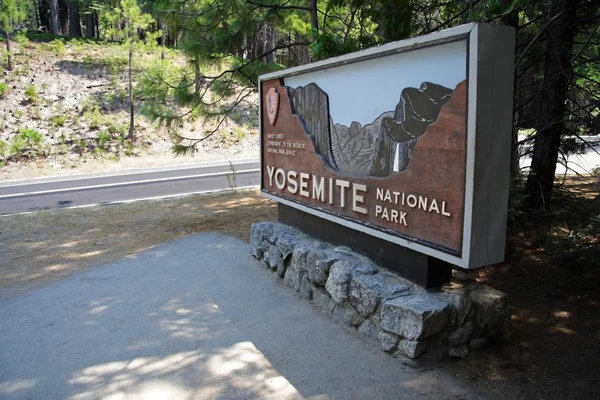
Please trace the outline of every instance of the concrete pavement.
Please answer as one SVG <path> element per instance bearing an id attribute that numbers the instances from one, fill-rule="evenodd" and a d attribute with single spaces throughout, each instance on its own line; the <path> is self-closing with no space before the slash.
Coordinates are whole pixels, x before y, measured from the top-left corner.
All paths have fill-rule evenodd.
<path id="1" fill-rule="evenodd" d="M 405 367 L 398 361 L 366 343 L 354 332 L 348 331 L 320 314 L 250 256 L 249 245 L 237 239 L 212 233 L 184 238 L 72 277 L 24 295 L 0 302 L 0 398 L 15 399 L 295 399 L 470 399 L 478 397 L 441 369 L 419 372 Z"/>

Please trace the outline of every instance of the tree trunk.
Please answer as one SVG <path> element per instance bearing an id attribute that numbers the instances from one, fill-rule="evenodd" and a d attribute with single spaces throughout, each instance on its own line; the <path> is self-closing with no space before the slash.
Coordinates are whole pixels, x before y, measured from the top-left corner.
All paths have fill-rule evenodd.
<path id="1" fill-rule="evenodd" d="M 379 2 L 380 3 L 380 8 L 376 14 L 375 18 L 385 42 L 389 42 L 404 39 L 410 37 L 412 32 L 412 13 L 411 0 L 384 0 Z"/>
<path id="2" fill-rule="evenodd" d="M 41 22 L 39 12 L 39 5 L 38 0 L 34 0 L 34 4 L 33 7 L 35 16 L 36 24 L 37 28 L 39 29 L 41 26 Z"/>
<path id="3" fill-rule="evenodd" d="M 162 30 L 161 31 L 161 36 L 159 39 L 159 44 L 161 47 L 161 60 L 165 60 L 165 48 L 166 44 L 165 42 L 166 38 L 165 29 L 166 28 L 164 24 L 159 20 L 157 20 L 158 29 Z"/>
<path id="4" fill-rule="evenodd" d="M 69 17 L 69 34 L 72 36 L 80 37 L 82 36 L 80 20 L 79 13 L 79 7 L 77 1 L 71 1 L 68 3 Z"/>
<path id="5" fill-rule="evenodd" d="M 60 30 L 63 35 L 67 35 L 69 26 L 68 25 L 68 20 L 69 14 L 68 5 L 66 0 L 58 0 L 58 10 Z"/>
<path id="6" fill-rule="evenodd" d="M 8 32 L 5 31 L 4 34 L 6 43 L 7 55 L 7 70 L 12 72 L 13 68 L 12 57 L 10 39 Z"/>
<path id="7" fill-rule="evenodd" d="M 133 35 L 128 26 L 129 46 L 128 77 L 129 95 L 130 117 L 129 136 L 130 140 L 134 141 L 134 110 L 133 95 L 132 74 L 133 52 Z"/>
<path id="8" fill-rule="evenodd" d="M 248 58 L 248 44 L 247 35 L 246 31 L 243 32 L 242 43 L 242 59 L 245 60 Z"/>
<path id="9" fill-rule="evenodd" d="M 265 51 L 266 49 L 265 63 L 268 64 L 273 62 L 274 58 L 272 51 L 274 47 L 274 34 L 275 30 L 274 27 L 269 24 L 265 24 Z"/>
<path id="10" fill-rule="evenodd" d="M 200 92 L 201 87 L 201 77 L 200 62 L 198 57 L 197 56 L 194 60 L 195 68 L 195 93 L 197 96 Z"/>
<path id="11" fill-rule="evenodd" d="M 310 6 L 311 12 L 310 10 L 311 16 L 311 24 L 313 29 L 318 32 L 318 17 L 317 0 L 310 0 Z"/>
<path id="12" fill-rule="evenodd" d="M 513 122 L 511 138 L 511 168 L 510 174 L 513 179 L 519 176 L 520 172 L 519 156 L 518 139 L 518 114 L 513 112 Z M 501 18 L 501 22 L 506 25 L 514 27 L 518 32 L 519 19 L 518 14 L 518 10 L 514 9 L 511 13 L 505 15 Z M 506 10 L 511 5 L 512 0 L 502 0 L 502 5 Z M 517 104 L 518 95 L 516 90 L 514 90 L 513 109 Z M 517 88 L 517 71 L 515 67 L 514 74 L 514 88 Z"/>
<path id="13" fill-rule="evenodd" d="M 58 7 L 57 0 L 50 0 L 50 4 L 51 26 L 51 33 L 55 35 L 58 35 L 59 30 L 58 11 Z"/>
<path id="14" fill-rule="evenodd" d="M 94 20 L 94 19 L 92 14 L 90 10 L 89 12 L 85 14 L 85 36 L 88 38 L 93 38 L 95 33 Z"/>
<path id="15" fill-rule="evenodd" d="M 556 165 L 558 158 L 560 144 L 564 125 L 563 121 L 566 109 L 565 104 L 570 73 L 568 71 L 573 45 L 576 14 L 575 2 L 568 0 L 554 0 L 551 6 L 549 18 L 556 18 L 548 29 L 548 41 L 546 51 L 543 86 L 540 95 L 540 107 L 535 127 L 537 131 L 534 147 L 530 172 L 528 178 L 526 188 L 529 205 L 534 209 L 546 208 L 550 202 L 554 184 Z"/>
<path id="16" fill-rule="evenodd" d="M 95 36 L 94 37 L 98 38 L 100 37 L 99 24 L 99 19 L 97 11 L 94 10 L 93 12 L 94 22 L 94 28 L 95 28 L 94 32 Z"/>
<path id="17" fill-rule="evenodd" d="M 49 17 L 48 18 L 49 10 L 47 0 L 38 0 L 38 5 L 40 21 L 40 27 L 44 28 L 45 31 L 50 31 L 51 29 L 51 25 Z"/>

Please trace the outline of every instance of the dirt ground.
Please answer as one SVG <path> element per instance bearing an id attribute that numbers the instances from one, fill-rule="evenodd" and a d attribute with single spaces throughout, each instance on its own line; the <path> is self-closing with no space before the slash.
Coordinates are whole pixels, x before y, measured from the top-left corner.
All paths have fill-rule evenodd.
<path id="1" fill-rule="evenodd" d="M 475 353 L 462 360 L 445 362 L 441 368 L 450 370 L 458 379 L 475 387 L 490 399 L 600 399 L 600 269 L 582 258 L 588 253 L 571 252 L 572 259 L 557 257 L 546 241 L 542 241 L 526 226 L 509 227 L 507 259 L 505 263 L 479 271 L 476 275 L 478 281 L 486 283 L 508 294 L 513 314 L 509 341 L 493 345 L 490 349 Z M 276 219 L 276 204 L 260 197 L 257 191 L 245 191 L 232 194 L 200 196 L 89 208 L 55 210 L 0 218 L 0 299 L 9 298 L 46 285 L 75 273 L 129 256 L 162 243 L 202 231 L 219 231 L 248 241 L 251 223 Z M 589 201 L 597 197 L 597 189 L 592 187 L 589 197 Z M 589 191 L 591 187 L 582 184 L 581 189 Z M 584 250 L 598 252 L 593 246 Z"/>
<path id="2" fill-rule="evenodd" d="M 46 285 L 97 265 L 105 264 L 140 252 L 157 245 L 189 235 L 205 231 L 217 231 L 232 235 L 248 242 L 251 222 L 276 220 L 276 204 L 259 196 L 257 191 L 240 191 L 236 193 L 202 196 L 191 196 L 168 200 L 139 202 L 109 206 L 42 211 L 35 213 L 0 217 L 0 299 L 15 296 Z"/>

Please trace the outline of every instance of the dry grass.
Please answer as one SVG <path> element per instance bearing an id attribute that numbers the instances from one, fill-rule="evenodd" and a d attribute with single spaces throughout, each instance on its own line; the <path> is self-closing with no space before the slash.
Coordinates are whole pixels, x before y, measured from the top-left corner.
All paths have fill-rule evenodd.
<path id="1" fill-rule="evenodd" d="M 159 201 L 151 201 L 100 207 L 44 211 L 30 214 L 0 217 L 0 298 L 11 297 L 48 284 L 96 265 L 106 264 L 166 242 L 203 231 L 216 231 L 235 236 L 248 242 L 251 223 L 276 219 L 276 204 L 259 196 L 258 191 L 246 191 L 237 193 L 205 196 L 195 196 Z"/>

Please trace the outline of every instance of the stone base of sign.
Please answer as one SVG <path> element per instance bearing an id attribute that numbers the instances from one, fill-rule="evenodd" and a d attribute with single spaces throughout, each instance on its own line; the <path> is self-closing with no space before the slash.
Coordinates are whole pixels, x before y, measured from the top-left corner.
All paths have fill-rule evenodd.
<path id="1" fill-rule="evenodd" d="M 278 218 L 279 222 L 295 227 L 308 234 L 327 242 L 349 247 L 358 252 L 366 255 L 379 265 L 400 275 L 425 288 L 437 288 L 451 281 L 452 265 L 448 263 L 385 240 L 376 237 L 357 230 L 347 228 L 339 224 L 282 204 L 278 202 Z"/>
<path id="2" fill-rule="evenodd" d="M 417 367 L 449 357 L 462 357 L 497 340 L 506 338 L 510 321 L 510 312 L 505 294 L 490 287 L 476 282 L 466 274 L 458 272 L 453 273 L 452 281 L 440 289 L 427 290 L 375 265 L 369 258 L 354 252 L 348 247 L 332 245 L 309 236 L 293 227 L 276 222 L 264 222 L 251 225 L 251 250 L 253 256 L 264 261 L 266 266 L 284 280 L 285 284 L 295 290 L 322 312 L 338 322 L 356 329 L 365 338 L 408 365 Z"/>

